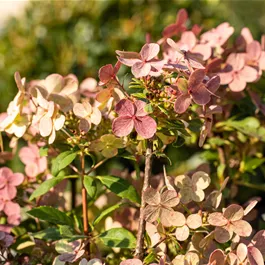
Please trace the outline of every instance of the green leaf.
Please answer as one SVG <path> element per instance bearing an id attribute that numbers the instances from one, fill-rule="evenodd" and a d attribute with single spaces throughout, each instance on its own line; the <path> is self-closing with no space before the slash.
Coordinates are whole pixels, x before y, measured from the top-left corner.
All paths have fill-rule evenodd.
<path id="1" fill-rule="evenodd" d="M 128 152 L 123 150 L 124 149 L 119 149 L 118 151 L 118 155 L 115 157 L 122 157 L 122 158 L 134 161 L 136 161 L 136 159 L 135 155 L 132 154 Z"/>
<path id="2" fill-rule="evenodd" d="M 47 206 L 41 206 L 36 208 L 35 208 L 27 212 L 28 214 L 32 215 L 32 216 L 51 223 L 62 225 L 67 225 L 72 226 L 73 221 L 72 220 L 69 216 L 55 208 Z"/>
<path id="3" fill-rule="evenodd" d="M 125 204 L 123 203 L 118 203 L 120 204 L 116 204 L 102 211 L 96 218 L 93 223 L 93 225 L 97 225 L 103 218 L 112 212 L 119 208 L 123 205 Z"/>
<path id="4" fill-rule="evenodd" d="M 41 157 L 48 156 L 48 150 L 49 150 L 47 146 L 43 146 L 45 147 L 41 147 L 39 150 L 39 153 Z"/>
<path id="5" fill-rule="evenodd" d="M 144 108 L 144 110 L 148 113 L 152 113 L 153 111 L 152 104 L 148 103 L 150 104 L 146 104 Z"/>
<path id="6" fill-rule="evenodd" d="M 241 162 L 240 166 L 240 170 L 243 172 L 248 172 L 253 173 L 256 168 L 260 166 L 265 162 L 265 158 L 248 158 L 250 157 L 247 158 Z"/>
<path id="7" fill-rule="evenodd" d="M 73 231 L 72 227 L 65 225 L 63 225 L 59 227 L 59 231 L 60 235 L 64 238 L 69 238 L 73 237 Z"/>
<path id="8" fill-rule="evenodd" d="M 43 230 L 35 233 L 30 234 L 35 238 L 47 241 L 54 241 L 62 239 L 60 234 L 59 229 L 53 227 L 49 227 L 49 228 Z"/>
<path id="9" fill-rule="evenodd" d="M 29 199 L 30 201 L 50 191 L 51 187 L 52 188 L 61 182 L 62 180 L 70 178 L 78 178 L 78 175 L 70 175 L 68 176 L 60 176 L 54 177 L 43 182 L 31 195 Z"/>
<path id="10" fill-rule="evenodd" d="M 136 98 L 145 99 L 146 99 L 146 95 L 143 93 L 133 93 L 130 95 Z M 132 87 L 135 88 L 139 88 L 137 87 Z"/>
<path id="11" fill-rule="evenodd" d="M 125 198 L 137 203 L 140 203 L 140 198 L 135 188 L 126 180 L 115 176 L 111 176 L 107 175 L 108 176 L 97 176 L 96 178 L 100 180 L 102 184 L 106 186 L 106 187 L 117 195 L 122 198 Z"/>
<path id="12" fill-rule="evenodd" d="M 84 185 L 87 192 L 90 197 L 93 198 L 95 197 L 97 190 L 96 179 L 90 176 L 86 176 L 88 175 L 84 176 Z"/>
<path id="13" fill-rule="evenodd" d="M 135 248 L 136 244 L 136 239 L 134 235 L 129 231 L 123 228 L 113 228 L 109 230 L 108 230 L 99 235 L 104 244 L 110 247 L 127 248 Z"/>
<path id="14" fill-rule="evenodd" d="M 52 167 L 51 171 L 52 175 L 56 176 L 59 172 L 61 170 L 68 166 L 68 165 L 72 163 L 72 161 L 76 158 L 77 154 L 77 151 L 69 150 L 71 151 L 66 151 L 60 154 L 54 159 L 53 159 L 52 163 Z"/>

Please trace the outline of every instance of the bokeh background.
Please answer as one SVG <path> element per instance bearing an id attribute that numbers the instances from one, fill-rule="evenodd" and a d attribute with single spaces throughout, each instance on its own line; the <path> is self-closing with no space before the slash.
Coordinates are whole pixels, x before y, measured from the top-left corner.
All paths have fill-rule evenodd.
<path id="1" fill-rule="evenodd" d="M 29 80 L 43 78 L 52 73 L 66 74 L 73 73 L 77 75 L 80 81 L 88 76 L 97 77 L 97 71 L 103 64 L 115 62 L 115 49 L 133 50 L 138 51 L 145 41 L 145 34 L 150 33 L 153 41 L 160 38 L 163 28 L 167 25 L 174 22 L 177 11 L 181 8 L 186 8 L 190 16 L 191 25 L 197 23 L 204 26 L 204 31 L 216 26 L 221 22 L 228 21 L 235 29 L 235 35 L 240 32 L 242 27 L 248 26 L 256 39 L 265 31 L 265 1 L 226 0 L 228 1 L 214 0 L 203 1 L 197 0 L 90 0 L 55 1 L 41 0 L 37 1 L 15 0 L 0 0 L 1 15 L 0 24 L 0 112 L 4 111 L 16 92 L 16 88 L 13 77 L 14 72 L 18 71 Z"/>

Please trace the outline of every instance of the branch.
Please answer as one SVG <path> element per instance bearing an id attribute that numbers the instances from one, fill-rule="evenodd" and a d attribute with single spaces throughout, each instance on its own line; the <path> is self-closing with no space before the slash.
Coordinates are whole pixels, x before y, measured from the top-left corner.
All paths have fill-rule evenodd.
<path id="1" fill-rule="evenodd" d="M 137 237 L 137 240 L 135 252 L 135 258 L 142 259 L 144 254 L 144 235 L 146 223 L 144 219 L 144 209 L 146 205 L 143 194 L 144 194 L 144 191 L 148 188 L 151 175 L 152 163 L 152 142 L 148 140 L 148 146 L 146 150 L 145 169 L 144 181 L 143 184 L 141 196 L 141 204 L 139 221 Z"/>

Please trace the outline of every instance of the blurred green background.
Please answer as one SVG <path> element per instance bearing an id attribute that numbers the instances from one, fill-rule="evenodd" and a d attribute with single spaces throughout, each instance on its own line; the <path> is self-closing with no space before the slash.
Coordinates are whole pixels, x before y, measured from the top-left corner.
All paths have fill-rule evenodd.
<path id="1" fill-rule="evenodd" d="M 43 78 L 49 74 L 54 72 L 65 75 L 71 72 L 77 75 L 80 81 L 89 76 L 96 77 L 98 69 L 106 63 L 115 63 L 115 49 L 133 50 L 138 51 L 145 41 L 145 33 L 150 33 L 154 41 L 158 40 L 164 27 L 175 21 L 177 11 L 181 8 L 186 8 L 190 16 L 190 24 L 202 24 L 205 31 L 226 20 L 234 27 L 238 34 L 243 26 L 248 26 L 253 33 L 254 37 L 259 38 L 265 27 L 265 1 L 230 1 L 210 0 L 206 1 L 155 0 L 119 0 L 49 1 L 28 1 L 20 15 L 16 17 L 11 17 L 1 25 L 0 38 L 0 95 L 1 99 L 0 112 L 4 111 L 16 92 L 13 76 L 14 72 L 18 71 L 29 80 Z M 15 6 L 17 2 L 10 0 Z M 1 5 L 6 4 L 2 1 Z"/>

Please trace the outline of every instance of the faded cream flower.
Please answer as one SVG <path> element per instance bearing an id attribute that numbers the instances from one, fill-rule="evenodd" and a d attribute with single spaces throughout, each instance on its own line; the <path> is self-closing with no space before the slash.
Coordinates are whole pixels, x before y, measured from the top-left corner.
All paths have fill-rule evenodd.
<path id="1" fill-rule="evenodd" d="M 38 93 L 37 100 L 38 106 L 36 114 L 33 118 L 33 124 L 37 124 L 37 126 L 39 130 L 41 136 L 45 137 L 49 137 L 48 139 L 48 143 L 51 144 L 53 143 L 56 137 L 56 131 L 59 131 L 63 127 L 65 120 L 65 116 L 59 113 L 59 109 L 57 105 L 53 102 L 52 101 L 48 101 L 44 98 L 43 98 L 41 93 L 37 90 L 37 95 Z"/>
<path id="2" fill-rule="evenodd" d="M 97 125 L 101 122 L 102 116 L 102 115 L 99 109 L 95 107 L 92 107 L 90 103 L 86 101 L 82 102 L 84 103 L 76 103 L 73 108 L 73 111 L 76 116 L 82 120 L 80 120 L 79 129 L 82 131 L 87 132 L 90 130 L 91 126 L 91 124 Z"/>

